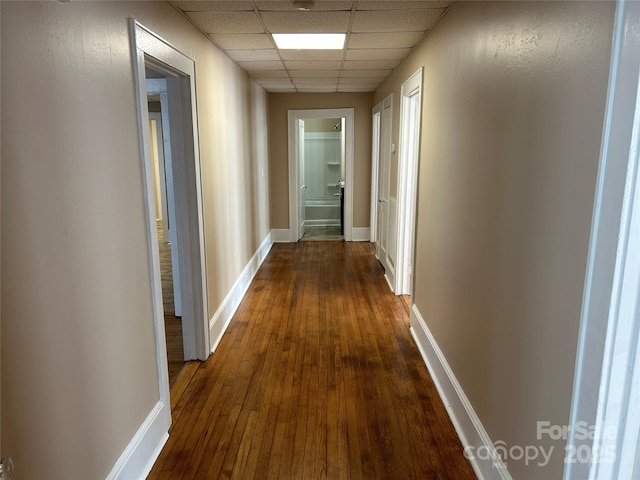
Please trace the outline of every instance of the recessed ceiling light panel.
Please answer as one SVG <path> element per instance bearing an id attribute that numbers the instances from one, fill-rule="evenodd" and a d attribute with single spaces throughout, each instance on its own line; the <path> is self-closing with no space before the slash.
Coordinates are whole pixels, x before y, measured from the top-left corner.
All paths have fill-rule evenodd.
<path id="1" fill-rule="evenodd" d="M 279 49 L 303 50 L 340 50 L 344 48 L 346 33 L 275 33 L 271 35 Z"/>

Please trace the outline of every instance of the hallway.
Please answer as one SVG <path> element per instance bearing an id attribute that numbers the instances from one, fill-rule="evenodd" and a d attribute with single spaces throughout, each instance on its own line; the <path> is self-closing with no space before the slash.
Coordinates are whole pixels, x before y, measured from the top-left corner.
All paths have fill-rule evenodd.
<path id="1" fill-rule="evenodd" d="M 284 479 L 331 478 L 412 478 L 471 479 L 475 477 L 410 332 L 406 304 L 390 292 L 370 243 L 302 242 L 295 244 L 275 244 L 255 278 L 214 355 L 204 363 L 190 362 L 171 389 L 173 422 L 169 439 L 148 478 L 280 478 Z"/>

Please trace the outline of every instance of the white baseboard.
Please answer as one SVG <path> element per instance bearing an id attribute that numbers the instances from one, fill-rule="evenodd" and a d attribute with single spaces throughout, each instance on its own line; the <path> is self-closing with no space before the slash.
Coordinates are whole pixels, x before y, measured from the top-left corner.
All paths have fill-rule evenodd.
<path id="1" fill-rule="evenodd" d="M 353 227 L 352 230 L 352 241 L 370 241 L 370 228 L 368 227 Z"/>
<path id="2" fill-rule="evenodd" d="M 149 414 L 106 478 L 108 480 L 126 480 L 146 478 L 154 464 L 169 436 L 167 432 L 171 423 L 170 406 L 160 400 Z"/>
<path id="3" fill-rule="evenodd" d="M 437 343 L 427 326 L 417 307 L 413 304 L 410 317 L 411 332 L 421 353 L 464 448 L 469 447 L 469 451 L 474 452 L 482 446 L 484 452 L 493 452 L 492 458 L 486 459 L 489 455 L 485 455 L 481 458 L 474 457 L 469 459 L 479 480 L 490 479 L 512 480 L 511 476 L 494 448 L 494 445 L 475 412 Z"/>
<path id="4" fill-rule="evenodd" d="M 289 229 L 271 229 L 271 236 L 273 243 L 287 243 L 291 242 L 291 234 Z"/>
<path id="5" fill-rule="evenodd" d="M 170 406 L 166 403 L 159 401 L 150 413 L 120 457 L 107 477 L 107 480 L 128 480 L 145 478 L 151 470 L 169 436 L 168 431 L 171 424 L 171 417 Z M 273 244 L 271 233 L 269 233 L 241 273 L 234 285 L 209 323 L 211 343 L 210 347 L 212 352 L 214 351 L 256 273 L 266 257 Z"/>
<path id="6" fill-rule="evenodd" d="M 266 257 L 273 244 L 271 231 L 265 238 L 260 246 L 241 273 L 233 286 L 209 322 L 210 336 L 210 351 L 214 352 L 247 290 L 256 273 Z"/>

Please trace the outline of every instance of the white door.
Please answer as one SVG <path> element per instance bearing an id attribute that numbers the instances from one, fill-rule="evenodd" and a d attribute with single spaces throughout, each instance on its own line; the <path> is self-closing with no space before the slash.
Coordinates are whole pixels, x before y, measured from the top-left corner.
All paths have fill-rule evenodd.
<path id="1" fill-rule="evenodd" d="M 416 215 L 418 162 L 421 121 L 421 102 L 422 68 L 421 68 L 402 84 L 401 93 L 400 146 L 398 184 L 398 252 L 396 266 L 396 294 L 412 294 L 414 253 L 414 244 Z"/>
<path id="2" fill-rule="evenodd" d="M 305 134 L 304 124 L 304 120 L 298 118 L 297 133 L 298 159 L 298 170 L 299 174 L 298 183 L 299 187 L 298 200 L 298 240 L 302 238 L 304 234 L 305 212 L 305 192 L 307 187 L 305 183 L 305 142 L 304 138 Z"/>
<path id="3" fill-rule="evenodd" d="M 376 255 L 385 270 L 387 270 L 387 263 L 389 230 L 388 225 L 389 203 L 389 175 L 391 156 L 392 97 L 390 96 L 383 101 L 383 106 L 381 115 L 380 142 L 379 159 L 380 157 L 378 184 L 377 213 L 377 230 Z"/>
<path id="4" fill-rule="evenodd" d="M 380 131 L 381 109 L 381 104 L 377 104 L 373 109 L 372 122 L 372 159 L 371 168 L 372 172 L 371 191 L 370 224 L 370 242 L 378 242 L 378 227 L 377 223 L 378 219 L 378 183 L 380 156 Z"/>

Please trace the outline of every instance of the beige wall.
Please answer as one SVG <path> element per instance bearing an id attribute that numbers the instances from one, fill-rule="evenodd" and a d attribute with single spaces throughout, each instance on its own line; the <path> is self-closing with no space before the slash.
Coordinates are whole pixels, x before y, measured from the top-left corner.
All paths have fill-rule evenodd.
<path id="1" fill-rule="evenodd" d="M 508 460 L 510 473 L 517 479 L 562 478 L 564 443 L 536 440 L 536 421 L 568 425 L 582 292 L 606 93 L 614 3 L 578 2 L 461 2 L 455 5 L 427 38 L 375 94 L 376 103 L 392 91 L 398 100 L 401 83 L 421 66 L 425 66 L 414 300 L 493 442 L 501 440 L 510 445 L 555 445 L 555 454 L 548 469 L 525 468 L 522 461 Z M 398 105 L 395 101 L 394 142 L 398 139 Z"/>
<path id="2" fill-rule="evenodd" d="M 340 128 L 337 130 L 333 128 L 341 119 L 339 118 L 328 119 L 322 118 L 318 118 L 316 119 L 305 119 L 304 128 L 305 132 L 333 132 L 340 131 Z"/>
<path id="3" fill-rule="evenodd" d="M 370 214 L 371 152 L 371 117 L 372 93 L 347 93 L 289 94 L 270 93 L 268 103 L 269 139 L 271 200 L 271 228 L 276 229 L 289 229 L 288 196 L 288 137 L 287 110 L 320 109 L 354 108 L 354 166 L 353 227 L 369 227 Z"/>
<path id="4" fill-rule="evenodd" d="M 199 126 L 203 184 L 210 317 L 216 310 L 269 230 L 266 94 L 168 4 L 159 2 L 0 2 L 2 22 L 2 260 L 2 454 L 14 456 L 18 479 L 104 479 L 158 400 L 158 393 L 138 127 L 128 19 L 133 16 L 196 60 Z"/>

